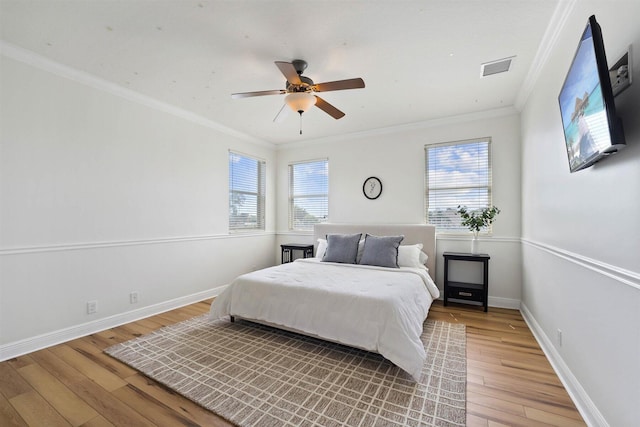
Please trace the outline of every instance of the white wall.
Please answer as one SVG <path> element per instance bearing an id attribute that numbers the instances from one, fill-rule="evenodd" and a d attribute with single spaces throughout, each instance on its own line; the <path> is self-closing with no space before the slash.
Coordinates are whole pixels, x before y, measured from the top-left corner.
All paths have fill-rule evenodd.
<path id="1" fill-rule="evenodd" d="M 61 339 L 162 310 L 209 296 L 214 288 L 227 284 L 237 274 L 272 264 L 275 241 L 275 152 L 272 146 L 247 141 L 194 120 L 165 112 L 152 101 L 133 102 L 126 91 L 34 56 L 25 55 L 35 65 L 3 55 L 0 73 L 2 138 L 0 152 L 0 356 L 9 356 L 21 349 L 48 344 L 57 337 Z M 267 160 L 267 233 L 238 236 L 228 236 L 228 153 L 229 148 Z M 97 300 L 98 313 L 86 314 L 86 301 Z M 129 304 L 129 293 L 139 291 L 139 303 Z"/>
<path id="2" fill-rule="evenodd" d="M 553 48 L 522 113 L 523 295 L 523 310 L 546 348 L 547 353 L 561 371 L 568 389 L 592 425 L 631 426 L 640 425 L 640 367 L 640 231 L 640 221 L 636 220 L 640 207 L 640 43 L 640 1 L 576 2 Z M 609 64 L 613 65 L 630 43 L 634 45 L 634 85 L 616 98 L 617 108 L 624 122 L 628 146 L 626 150 L 586 170 L 569 174 L 557 98 L 587 20 L 594 13 L 602 28 Z M 562 330 L 562 346 L 557 339 L 557 329 Z"/>
<path id="3" fill-rule="evenodd" d="M 0 67 L 0 358 L 113 324 L 200 299 L 242 272 L 274 263 L 274 246 L 285 241 L 311 242 L 311 235 L 287 231 L 287 164 L 297 161 L 329 157 L 331 222 L 424 223 L 423 191 L 424 144 L 489 136 L 493 137 L 494 203 L 502 209 L 492 235 L 481 243 L 491 257 L 490 304 L 512 306 L 522 300 L 523 312 L 591 425 L 640 426 L 640 368 L 640 222 L 634 218 L 640 207 L 640 25 L 640 1 L 630 0 L 613 2 L 576 2 L 520 115 L 504 110 L 304 144 L 291 144 L 277 149 L 251 141 L 153 105 L 94 86 L 80 74 L 55 67 L 53 73 L 2 55 Z M 576 175 L 568 171 L 556 98 L 588 16 L 594 12 L 603 28 L 610 64 L 633 42 L 635 50 L 635 84 L 617 99 L 629 146 L 624 152 Z M 237 237 L 227 235 L 227 149 L 236 150 L 267 159 L 267 233 Z M 469 239 L 442 235 L 438 237 L 438 285 L 442 286 L 442 251 L 469 249 Z M 365 199 L 361 192 L 362 182 L 370 175 L 378 176 L 384 184 L 384 193 L 376 202 Z M 87 316 L 85 303 L 97 299 L 98 313 Z M 140 303 L 129 305 L 129 292 L 140 292 Z M 556 329 L 563 330 L 562 346 L 556 340 Z"/>
<path id="4" fill-rule="evenodd" d="M 493 184 L 493 203 L 503 209 L 494 226 L 493 236 L 482 239 L 482 248 L 491 254 L 490 271 L 490 304 L 517 307 L 521 299 L 520 242 L 520 128 L 518 115 L 513 111 L 506 109 L 483 113 L 479 115 L 454 118 L 387 130 L 374 131 L 358 135 L 279 147 L 277 180 L 278 242 L 292 241 L 311 242 L 311 235 L 288 232 L 287 213 L 288 184 L 287 167 L 292 162 L 322 158 L 329 158 L 329 221 L 337 223 L 363 222 L 370 223 L 425 223 L 424 208 L 424 144 L 491 136 L 492 140 Z M 439 235 L 437 241 L 438 260 L 437 283 L 442 289 L 442 252 L 450 250 L 469 251 L 470 236 L 447 236 Z M 376 200 L 367 200 L 362 193 L 363 181 L 370 176 L 377 176 L 383 183 L 383 194 Z"/>

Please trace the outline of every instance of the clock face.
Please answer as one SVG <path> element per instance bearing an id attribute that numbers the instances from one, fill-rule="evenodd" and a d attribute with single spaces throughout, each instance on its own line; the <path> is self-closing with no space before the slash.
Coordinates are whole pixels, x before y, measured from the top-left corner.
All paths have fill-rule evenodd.
<path id="1" fill-rule="evenodd" d="M 366 197 L 371 200 L 377 199 L 381 194 L 382 190 L 382 186 L 381 182 L 378 178 L 374 177 L 369 177 L 364 181 L 363 188 L 363 192 Z"/>

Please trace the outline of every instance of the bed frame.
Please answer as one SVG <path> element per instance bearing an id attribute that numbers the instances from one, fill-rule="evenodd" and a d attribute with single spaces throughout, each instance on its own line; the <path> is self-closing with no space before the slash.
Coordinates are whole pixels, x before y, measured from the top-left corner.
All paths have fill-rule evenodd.
<path id="1" fill-rule="evenodd" d="M 325 238 L 327 234 L 347 234 L 362 233 L 364 239 L 366 233 L 378 236 L 405 235 L 401 244 L 408 245 L 422 243 L 424 252 L 428 255 L 427 266 L 430 275 L 435 283 L 436 253 L 436 249 L 435 226 L 423 224 L 389 225 L 337 224 L 322 223 L 314 225 L 314 246 L 317 250 L 317 239 L 321 238 Z M 234 323 L 236 319 L 241 319 L 309 336 L 326 340 L 326 338 L 295 329 L 273 324 L 268 322 L 231 315 L 229 320 Z"/>

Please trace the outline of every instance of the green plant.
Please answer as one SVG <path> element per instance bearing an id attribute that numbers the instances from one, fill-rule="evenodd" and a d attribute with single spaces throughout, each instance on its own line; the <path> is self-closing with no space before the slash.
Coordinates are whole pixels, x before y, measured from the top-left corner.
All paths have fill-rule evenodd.
<path id="1" fill-rule="evenodd" d="M 489 226 L 495 221 L 495 217 L 500 213 L 500 209 L 495 206 L 487 207 L 475 210 L 470 210 L 465 206 L 458 205 L 457 214 L 461 216 L 462 219 L 461 224 L 469 228 L 469 230 L 473 232 L 476 238 L 481 229 Z"/>

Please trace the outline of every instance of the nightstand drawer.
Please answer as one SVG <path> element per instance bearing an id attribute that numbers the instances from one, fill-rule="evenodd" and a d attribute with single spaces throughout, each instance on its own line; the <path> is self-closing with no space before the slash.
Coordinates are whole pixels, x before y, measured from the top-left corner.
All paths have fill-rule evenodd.
<path id="1" fill-rule="evenodd" d="M 478 289 L 464 288 L 459 288 L 449 287 L 447 291 L 447 297 L 450 298 L 470 300 L 477 301 L 483 301 L 483 290 Z"/>

